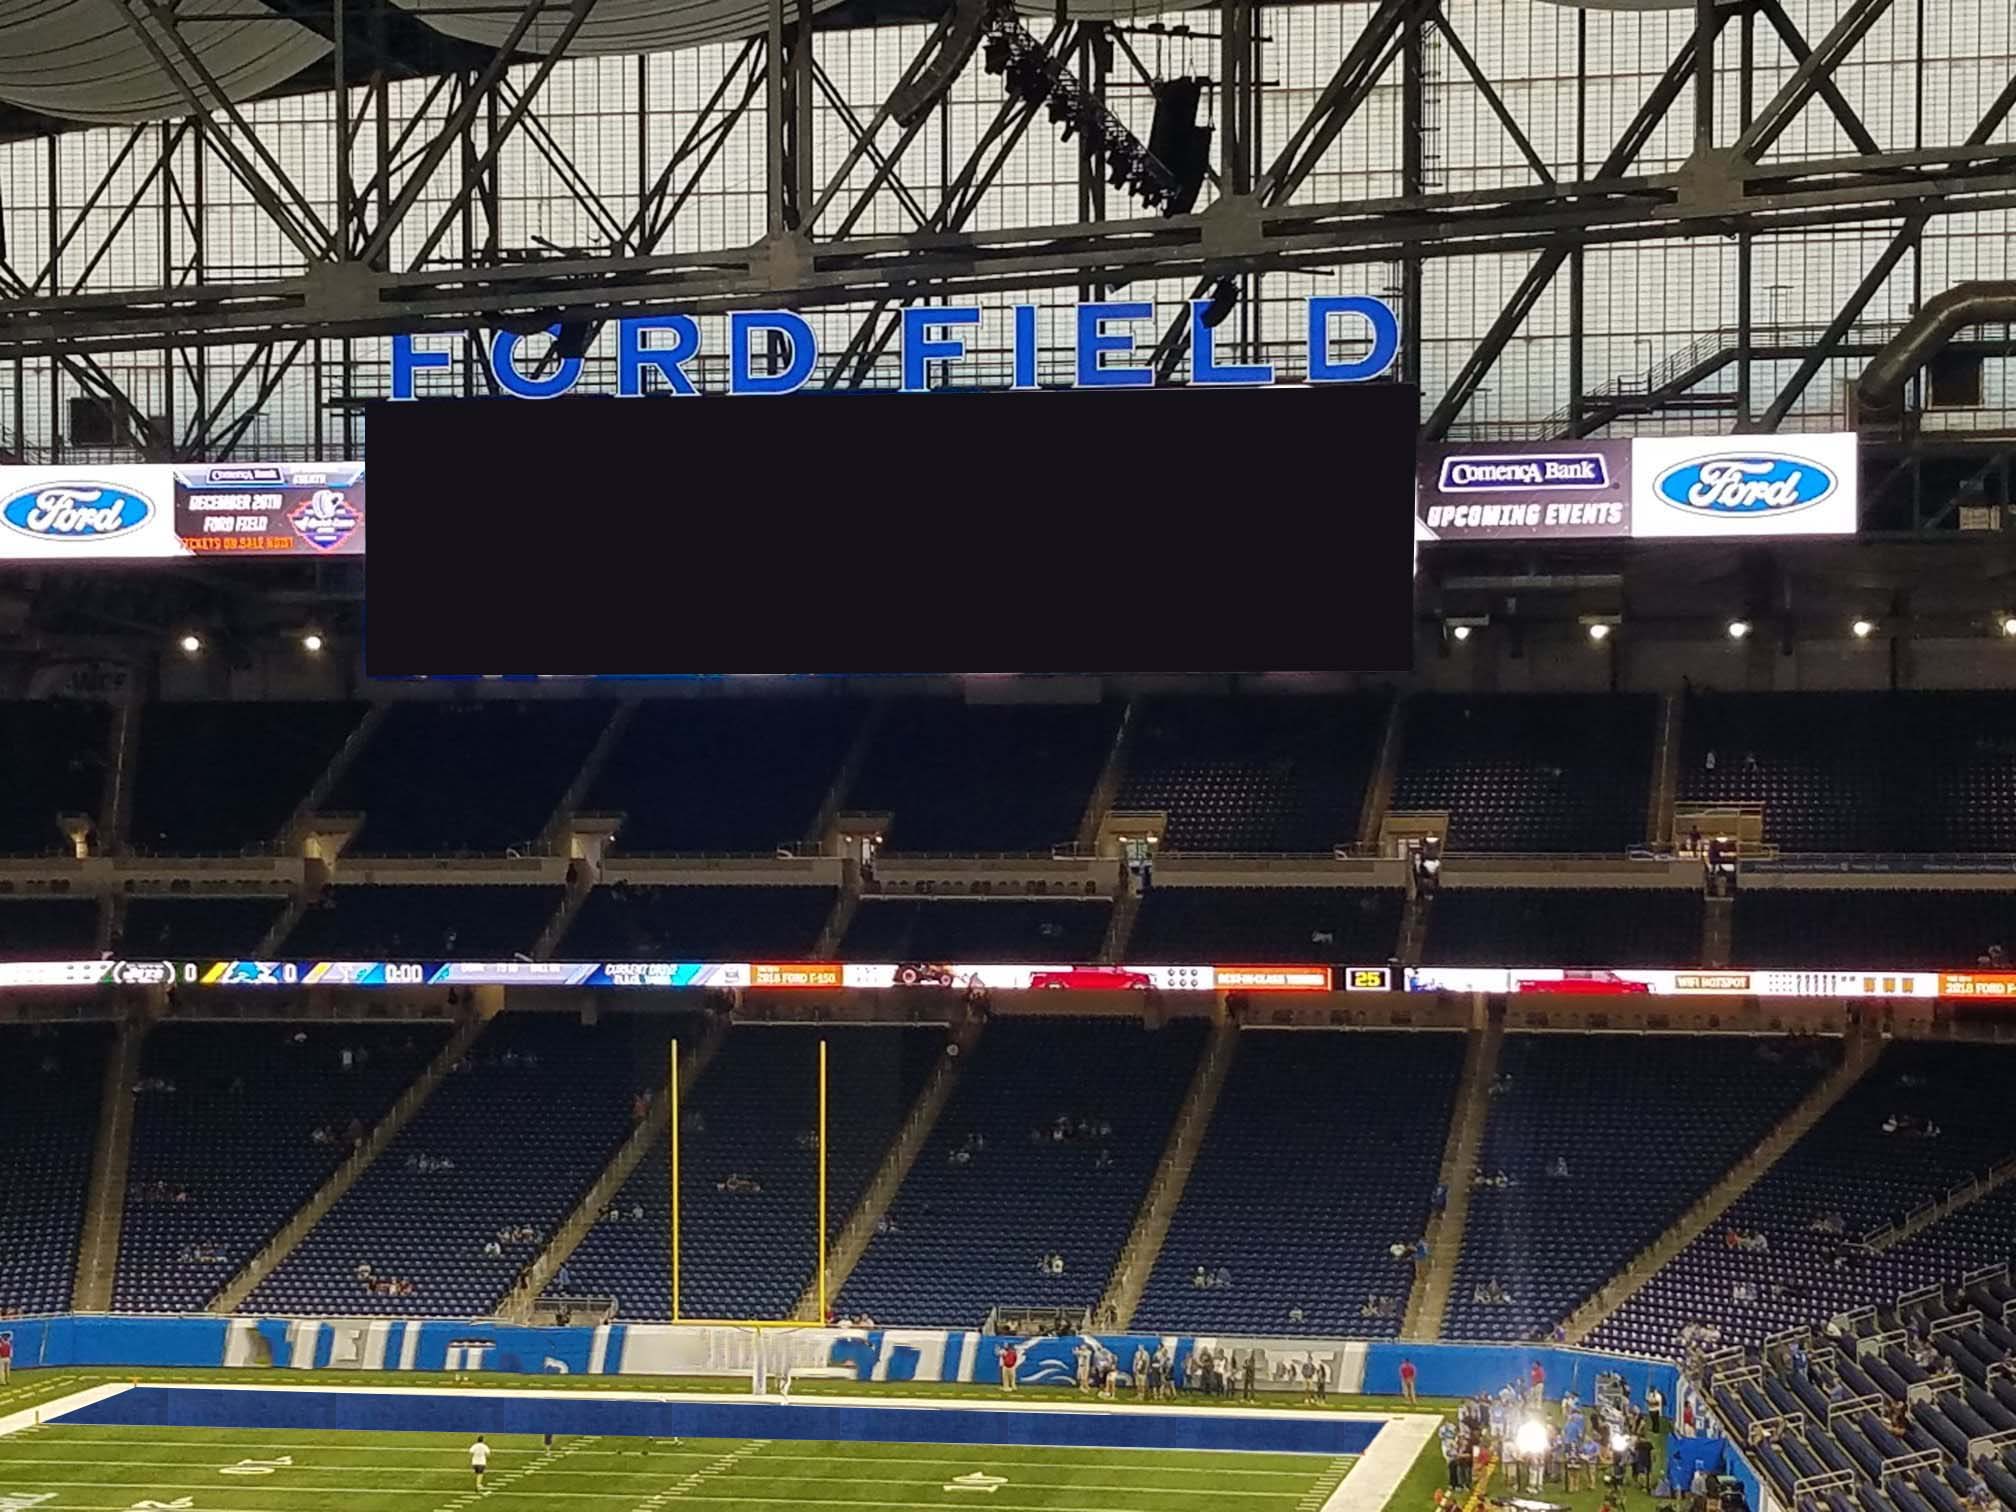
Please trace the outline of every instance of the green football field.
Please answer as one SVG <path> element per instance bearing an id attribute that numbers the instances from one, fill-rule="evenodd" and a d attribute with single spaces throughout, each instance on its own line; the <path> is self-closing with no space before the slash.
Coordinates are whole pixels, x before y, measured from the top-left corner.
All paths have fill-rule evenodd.
<path id="1" fill-rule="evenodd" d="M 466 1435 L 44 1425 L 0 1440 L 0 1512 L 166 1512 L 549 1512 L 662 1512 L 686 1504 L 729 1512 L 786 1512 L 792 1508 L 921 1509 L 977 1507 L 1014 1512 L 1316 1512 L 1343 1480 L 1354 1460 L 1316 1456 L 762 1441 L 688 1441 L 561 1437 L 549 1449 L 538 1437 L 497 1436 L 481 1496 L 469 1471 Z"/>

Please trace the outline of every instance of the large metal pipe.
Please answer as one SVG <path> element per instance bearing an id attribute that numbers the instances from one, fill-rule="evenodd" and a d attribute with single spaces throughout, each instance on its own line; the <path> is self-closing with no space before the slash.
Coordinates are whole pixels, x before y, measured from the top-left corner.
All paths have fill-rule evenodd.
<path id="1" fill-rule="evenodd" d="M 1964 328 L 1990 322 L 2016 320 L 2016 280 L 1963 282 L 1931 298 L 1870 362 L 1855 386 L 1859 411 L 1884 415 L 1900 409 L 1903 385 Z"/>

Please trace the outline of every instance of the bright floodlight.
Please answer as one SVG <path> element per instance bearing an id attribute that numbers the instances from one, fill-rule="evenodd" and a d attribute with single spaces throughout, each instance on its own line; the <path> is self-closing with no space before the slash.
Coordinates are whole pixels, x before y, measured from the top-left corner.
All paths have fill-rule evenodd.
<path id="1" fill-rule="evenodd" d="M 1857 618 L 1850 627 L 1854 636 L 1859 639 L 1865 639 L 1873 633 L 1875 626 L 1872 622 L 1865 619 Z"/>
<path id="2" fill-rule="evenodd" d="M 2002 633 L 2007 637 L 2016 637 L 2016 615 L 2004 617 L 2001 623 Z"/>
<path id="3" fill-rule="evenodd" d="M 1599 643 L 1607 639 L 1611 632 L 1611 627 L 1607 622 L 1597 621 L 1589 624 L 1587 628 L 1590 639 Z"/>
<path id="4" fill-rule="evenodd" d="M 304 650 L 311 654 L 320 653 L 324 648 L 324 639 L 318 633 L 310 632 L 302 637 L 301 643 Z"/>
<path id="5" fill-rule="evenodd" d="M 1748 621 L 1741 619 L 1733 619 L 1728 623 L 1727 630 L 1729 637 L 1736 640 L 1742 640 L 1750 634 L 1752 627 Z"/>
<path id="6" fill-rule="evenodd" d="M 201 651 L 203 643 L 197 635 L 190 633 L 181 637 L 178 644 L 185 654 L 194 655 Z"/>
<path id="7" fill-rule="evenodd" d="M 1546 1455 L 1548 1449 L 1549 1435 L 1545 1423 L 1536 1418 L 1527 1418 L 1520 1423 L 1515 1435 L 1515 1450 L 1518 1455 L 1527 1459 L 1537 1459 Z"/>
<path id="8" fill-rule="evenodd" d="M 1451 631 L 1452 637 L 1459 642 L 1467 641 L 1471 634 L 1472 627 L 1466 624 L 1456 624 Z"/>
<path id="9" fill-rule="evenodd" d="M 1626 1434 L 1621 1432 L 1612 1433 L 1610 1441 L 1610 1446 L 1614 1454 L 1622 1454 L 1630 1451 L 1633 1447 L 1632 1439 Z"/>

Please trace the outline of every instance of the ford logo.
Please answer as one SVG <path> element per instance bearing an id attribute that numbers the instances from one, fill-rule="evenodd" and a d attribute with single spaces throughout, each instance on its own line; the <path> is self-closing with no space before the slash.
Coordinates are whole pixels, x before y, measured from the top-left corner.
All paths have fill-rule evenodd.
<path id="1" fill-rule="evenodd" d="M 0 524 L 15 532 L 34 539 L 61 542 L 97 542 L 130 534 L 145 526 L 154 513 L 154 505 L 145 497 L 114 485 L 89 482 L 46 483 L 14 494 L 0 504 Z"/>
<path id="2" fill-rule="evenodd" d="M 1775 517 L 1814 506 L 1834 494 L 1839 482 L 1831 470 L 1808 459 L 1765 453 L 1734 453 L 1693 460 L 1668 469 L 1655 478 L 1654 491 L 1663 502 L 1682 511 L 1724 517 Z"/>

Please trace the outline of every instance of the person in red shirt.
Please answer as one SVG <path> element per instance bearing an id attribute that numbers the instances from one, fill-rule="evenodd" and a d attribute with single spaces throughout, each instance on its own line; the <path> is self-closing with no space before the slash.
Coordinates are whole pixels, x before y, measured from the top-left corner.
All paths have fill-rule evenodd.
<path id="1" fill-rule="evenodd" d="M 1529 1373 L 1529 1397 L 1533 1405 L 1538 1406 L 1544 1402 L 1545 1371 L 1537 1359 L 1532 1362 Z"/>
<path id="2" fill-rule="evenodd" d="M 1403 1358 L 1399 1368 L 1399 1376 L 1402 1394 L 1405 1401 L 1413 1403 L 1417 1400 L 1416 1393 L 1417 1370 L 1411 1359 Z"/>
<path id="3" fill-rule="evenodd" d="M 14 1353 L 13 1335 L 11 1331 L 0 1332 L 0 1384 L 6 1384 L 11 1376 L 11 1365 Z"/>
<path id="4" fill-rule="evenodd" d="M 1014 1342 L 1009 1342 L 1003 1346 L 998 1355 L 1001 1371 L 1002 1390 L 1012 1394 L 1016 1389 L 1016 1374 L 1019 1363 L 1019 1354 Z"/>

